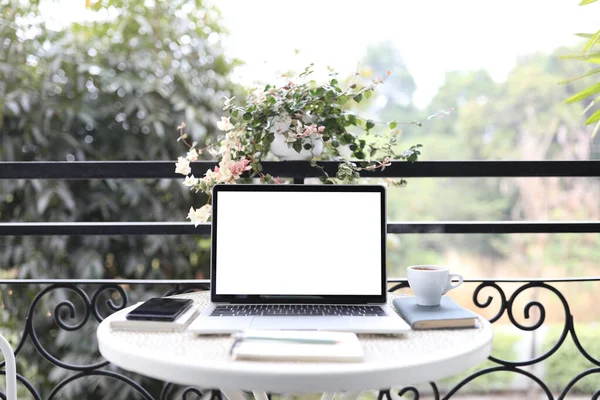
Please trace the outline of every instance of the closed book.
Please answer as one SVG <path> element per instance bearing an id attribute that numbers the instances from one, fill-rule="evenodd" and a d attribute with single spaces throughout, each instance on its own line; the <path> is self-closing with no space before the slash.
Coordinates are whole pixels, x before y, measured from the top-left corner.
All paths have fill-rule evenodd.
<path id="1" fill-rule="evenodd" d="M 395 299 L 393 303 L 400 316 L 414 329 L 432 329 L 455 328 L 473 328 L 477 327 L 478 316 L 474 313 L 460 306 L 447 296 L 442 296 L 440 305 L 436 306 L 421 306 L 417 304 L 415 297 L 400 297 Z"/>
<path id="2" fill-rule="evenodd" d="M 173 332 L 178 332 L 182 331 L 195 319 L 198 314 L 197 307 L 192 306 L 173 321 L 140 320 L 129 320 L 126 318 L 127 312 L 122 312 L 112 317 L 110 321 L 110 327 L 116 330 L 139 331 Z"/>
<path id="3" fill-rule="evenodd" d="M 347 332 L 309 331 L 261 331 L 269 337 L 249 339 L 239 339 L 235 341 L 231 349 L 231 355 L 234 360 L 281 361 L 330 362 L 362 362 L 365 354 L 356 334 Z M 322 340 L 336 342 L 334 343 L 317 343 Z"/>

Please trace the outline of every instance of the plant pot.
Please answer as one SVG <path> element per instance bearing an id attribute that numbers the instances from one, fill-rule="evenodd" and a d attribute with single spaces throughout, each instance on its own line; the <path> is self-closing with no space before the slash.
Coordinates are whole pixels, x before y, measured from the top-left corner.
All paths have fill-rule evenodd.
<path id="1" fill-rule="evenodd" d="M 271 143 L 270 150 L 273 154 L 283 160 L 310 160 L 315 156 L 319 156 L 323 150 L 323 142 L 321 136 L 317 134 L 309 136 L 303 139 L 302 140 L 302 145 L 309 143 L 314 147 L 310 150 L 303 149 L 299 153 L 294 149 L 288 145 L 283 134 L 277 132 L 274 136 L 274 141 Z"/>

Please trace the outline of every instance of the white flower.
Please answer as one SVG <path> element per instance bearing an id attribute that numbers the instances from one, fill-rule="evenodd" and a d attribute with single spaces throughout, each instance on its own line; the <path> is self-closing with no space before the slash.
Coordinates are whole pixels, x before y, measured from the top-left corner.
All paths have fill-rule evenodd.
<path id="1" fill-rule="evenodd" d="M 196 149 L 194 147 L 187 152 L 186 159 L 192 162 L 198 160 L 198 153 Z"/>
<path id="2" fill-rule="evenodd" d="M 230 168 L 233 163 L 234 163 L 229 155 L 230 154 L 225 154 L 225 155 L 219 164 L 218 179 L 221 182 L 226 183 L 230 181 L 234 178 Z"/>
<path id="3" fill-rule="evenodd" d="M 190 162 L 190 161 L 183 157 L 178 157 L 178 159 L 176 165 L 175 173 L 178 173 L 183 175 L 187 175 L 191 173 Z"/>
<path id="4" fill-rule="evenodd" d="M 192 206 L 190 209 L 187 218 L 191 220 L 192 224 L 193 222 L 196 228 L 200 223 L 207 222 L 211 216 L 212 210 L 212 206 L 209 204 L 207 204 L 202 207 L 195 210 Z"/>
<path id="5" fill-rule="evenodd" d="M 183 184 L 185 186 L 192 187 L 196 186 L 199 182 L 199 179 L 194 177 L 194 175 L 190 175 L 185 178 Z"/>
<path id="6" fill-rule="evenodd" d="M 209 181 L 214 180 L 218 180 L 219 175 L 218 172 L 216 172 L 210 169 L 209 168 L 205 174 L 205 178 L 204 179 Z"/>
<path id="7" fill-rule="evenodd" d="M 233 124 L 231 124 L 230 119 L 231 118 L 225 117 L 221 117 L 221 121 L 219 121 L 217 122 L 217 126 L 220 130 L 224 131 L 228 131 L 234 128 Z"/>
<path id="8" fill-rule="evenodd" d="M 230 152 L 231 143 L 229 139 L 225 139 L 221 141 L 221 146 L 219 150 L 220 155 L 221 154 L 225 154 Z"/>
<path id="9" fill-rule="evenodd" d="M 219 181 L 223 183 L 227 183 L 234 179 L 233 175 L 229 167 L 224 167 L 219 169 Z"/>

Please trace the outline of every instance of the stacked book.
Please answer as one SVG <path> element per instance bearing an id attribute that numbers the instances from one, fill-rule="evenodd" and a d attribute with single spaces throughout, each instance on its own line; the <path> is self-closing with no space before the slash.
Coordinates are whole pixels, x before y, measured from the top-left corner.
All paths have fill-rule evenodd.
<path id="1" fill-rule="evenodd" d="M 443 296 L 439 306 L 421 306 L 417 304 L 415 297 L 400 297 L 395 299 L 393 303 L 400 316 L 410 325 L 412 329 L 437 329 L 460 328 L 474 328 L 478 326 L 478 316 L 474 313 L 460 306 L 447 296 Z"/>
<path id="2" fill-rule="evenodd" d="M 291 361 L 304 361 L 313 362 L 317 361 L 332 362 L 361 362 L 364 356 L 363 349 L 356 334 L 348 332 L 273 330 L 249 330 L 232 336 L 236 339 L 231 349 L 231 355 L 234 360 Z"/>
<path id="3" fill-rule="evenodd" d="M 192 306 L 173 321 L 140 320 L 127 319 L 127 313 L 121 312 L 111 317 L 110 323 L 110 327 L 115 330 L 138 331 L 172 332 L 181 332 L 195 319 L 198 314 L 197 308 Z M 141 302 L 137 304 L 139 306 L 144 303 Z"/>

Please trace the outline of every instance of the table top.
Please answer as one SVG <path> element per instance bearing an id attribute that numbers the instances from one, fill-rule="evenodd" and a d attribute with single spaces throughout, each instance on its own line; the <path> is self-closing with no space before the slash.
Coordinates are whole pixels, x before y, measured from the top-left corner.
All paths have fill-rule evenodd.
<path id="1" fill-rule="evenodd" d="M 431 381 L 459 373 L 484 361 L 491 353 L 493 331 L 489 322 L 482 317 L 480 328 L 451 330 L 414 330 L 400 336 L 358 335 L 365 352 L 365 361 L 358 363 L 233 361 L 228 354 L 234 339 L 228 336 L 199 336 L 186 331 L 180 332 L 139 332 L 112 330 L 108 324 L 116 313 L 104 320 L 98 328 L 97 334 L 100 352 L 105 359 L 124 369 L 164 381 L 207 388 L 255 390 L 276 393 L 302 393 L 356 391 L 397 387 Z M 209 292 L 197 292 L 172 297 L 191 298 L 201 311 L 209 302 Z M 389 293 L 388 301 L 392 308 L 394 295 Z M 127 314 L 133 306 L 118 312 Z"/>

